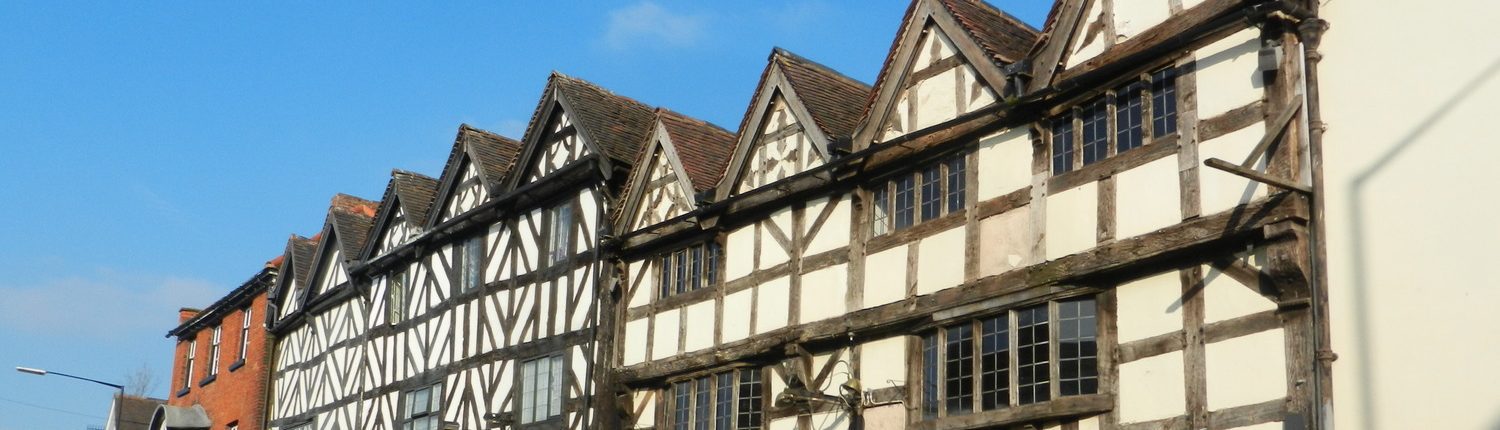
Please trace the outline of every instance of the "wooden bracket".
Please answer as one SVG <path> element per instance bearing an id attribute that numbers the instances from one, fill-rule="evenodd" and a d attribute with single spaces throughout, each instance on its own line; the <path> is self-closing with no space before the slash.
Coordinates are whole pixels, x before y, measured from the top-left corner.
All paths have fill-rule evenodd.
<path id="1" fill-rule="evenodd" d="M 1242 163 L 1238 165 L 1216 158 L 1210 158 L 1203 161 L 1206 166 L 1211 167 L 1255 181 L 1285 189 L 1300 192 L 1308 195 L 1312 194 L 1312 189 L 1289 180 L 1272 176 L 1257 171 L 1253 169 L 1255 162 L 1263 157 L 1269 149 L 1287 130 L 1291 121 L 1301 109 L 1304 103 L 1303 95 L 1297 95 L 1287 107 L 1275 116 L 1275 129 L 1265 135 Z"/>

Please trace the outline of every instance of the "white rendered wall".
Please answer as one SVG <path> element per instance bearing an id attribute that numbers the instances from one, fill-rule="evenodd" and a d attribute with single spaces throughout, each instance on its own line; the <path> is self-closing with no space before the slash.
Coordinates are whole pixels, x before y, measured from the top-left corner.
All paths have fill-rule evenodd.
<path id="1" fill-rule="evenodd" d="M 957 227 L 921 239 L 919 244 L 917 272 L 917 295 L 931 294 L 939 290 L 958 286 L 964 282 L 964 270 L 965 228 Z"/>
<path id="2" fill-rule="evenodd" d="M 1032 149 L 1029 132 L 1026 127 L 1019 127 L 981 138 L 977 152 L 978 159 L 977 178 L 978 199 L 983 201 L 1002 196 L 1031 184 Z"/>
<path id="3" fill-rule="evenodd" d="M 1003 273 L 1010 270 L 1022 267 L 1032 262 L 1033 257 L 1032 250 L 1035 243 L 1035 236 L 1030 226 L 1031 212 L 1027 205 L 984 219 L 980 221 L 979 277 Z"/>
<path id="4" fill-rule="evenodd" d="M 1494 323 L 1493 309 L 1500 296 L 1492 269 L 1500 230 L 1493 218 L 1497 208 L 1494 171 L 1500 163 L 1500 146 L 1493 145 L 1494 103 L 1500 96 L 1500 47 L 1494 40 L 1500 3 L 1476 0 L 1455 0 L 1441 3 L 1399 0 L 1378 6 L 1340 1 L 1325 3 L 1321 11 L 1332 27 L 1325 35 L 1319 80 L 1324 120 L 1328 126 L 1324 147 L 1329 296 L 1333 349 L 1339 356 L 1334 369 L 1335 422 L 1339 429 L 1500 428 L 1500 344 L 1500 326 Z M 1421 38 L 1397 29 L 1420 28 Z"/>
<path id="5" fill-rule="evenodd" d="M 1097 242 L 1098 199 L 1097 182 L 1091 182 L 1046 197 L 1046 230 L 1045 234 L 1047 259 L 1050 260 L 1093 248 Z"/>

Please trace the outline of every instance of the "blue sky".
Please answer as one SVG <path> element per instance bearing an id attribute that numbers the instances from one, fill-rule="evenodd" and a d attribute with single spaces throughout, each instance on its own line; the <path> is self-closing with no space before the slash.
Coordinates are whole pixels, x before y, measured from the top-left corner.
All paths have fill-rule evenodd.
<path id="1" fill-rule="evenodd" d="M 110 391 L 78 381 L 18 374 L 8 368 L 28 365 L 120 382 L 129 370 L 148 365 L 160 380 L 151 395 L 165 397 L 173 343 L 162 336 L 175 325 L 178 306 L 203 307 L 241 283 L 282 250 L 288 234 L 315 234 L 334 192 L 378 199 L 393 167 L 437 176 L 460 122 L 519 138 L 552 69 L 577 76 L 652 105 L 664 106 L 735 130 L 772 46 L 780 46 L 870 83 L 877 73 L 908 2 L 760 1 L 725 4 L 669 0 L 600 2 L 458 2 L 437 6 L 408 2 L 90 2 L 13 0 L 0 3 L 0 426 L 0 430 L 75 430 L 104 421 Z M 1034 26 L 1040 26 L 1050 0 L 991 0 Z"/>

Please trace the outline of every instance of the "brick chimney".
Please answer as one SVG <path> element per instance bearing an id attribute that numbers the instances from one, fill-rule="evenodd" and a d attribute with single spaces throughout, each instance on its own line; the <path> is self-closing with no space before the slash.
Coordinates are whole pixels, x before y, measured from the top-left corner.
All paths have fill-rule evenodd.
<path id="1" fill-rule="evenodd" d="M 201 311 L 200 309 L 190 308 L 185 307 L 179 309 L 179 325 L 186 322 L 191 319 L 198 315 Z"/>

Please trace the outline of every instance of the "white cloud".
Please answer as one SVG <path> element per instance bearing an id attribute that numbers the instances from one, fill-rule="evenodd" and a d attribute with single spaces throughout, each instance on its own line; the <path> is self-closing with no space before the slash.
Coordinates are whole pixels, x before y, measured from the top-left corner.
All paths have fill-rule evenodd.
<path id="1" fill-rule="evenodd" d="M 684 47 L 695 45 L 704 35 L 707 18 L 702 15 L 686 14 L 668 10 L 651 1 L 644 1 L 629 6 L 611 11 L 602 41 L 607 48 L 618 51 L 639 47 L 663 46 Z"/>
<path id="2" fill-rule="evenodd" d="M 100 270 L 93 274 L 64 276 L 44 281 L 37 285 L 13 285 L 0 282 L 0 328 L 20 334 L 39 336 L 87 337 L 100 340 L 111 340 L 134 337 L 149 333 L 163 335 L 177 324 L 177 309 L 184 307 L 206 307 L 229 290 L 205 281 L 178 277 L 129 274 L 111 270 Z"/>

